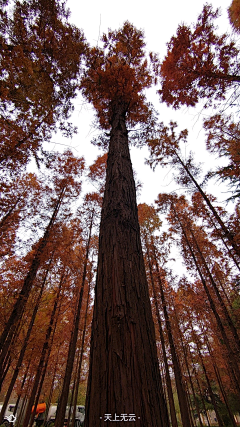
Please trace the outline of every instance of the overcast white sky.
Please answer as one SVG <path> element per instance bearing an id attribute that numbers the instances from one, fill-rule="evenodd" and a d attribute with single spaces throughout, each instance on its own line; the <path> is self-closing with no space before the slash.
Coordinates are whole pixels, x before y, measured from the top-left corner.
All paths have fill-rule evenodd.
<path id="1" fill-rule="evenodd" d="M 146 1 L 132 0 L 122 0 L 116 3 L 109 0 L 98 1 L 94 0 L 83 3 L 76 0 L 67 0 L 67 6 L 71 12 L 70 21 L 82 29 L 89 44 L 96 45 L 102 34 L 110 28 L 114 30 L 120 28 L 126 19 L 138 28 L 144 30 L 147 49 L 158 53 L 160 58 L 164 58 L 166 51 L 166 44 L 176 32 L 177 27 L 181 22 L 189 25 L 196 20 L 206 2 L 202 1 L 182 0 L 162 1 L 150 0 Z M 167 124 L 171 119 L 177 121 L 180 129 L 188 128 L 190 133 L 188 149 L 196 151 L 196 161 L 207 161 L 213 163 L 212 157 L 204 150 L 204 133 L 201 129 L 202 117 L 199 117 L 200 108 L 183 108 L 177 112 L 160 103 L 155 93 L 157 88 L 149 90 L 149 100 L 154 103 L 155 107 L 159 113 L 160 120 Z M 144 160 L 147 155 L 147 149 L 132 148 L 131 151 L 133 167 L 137 173 L 139 180 L 144 184 L 139 202 L 152 203 L 159 192 L 170 191 L 177 188 L 176 184 L 169 186 L 171 174 L 167 174 L 167 169 L 162 170 L 158 167 L 155 173 L 150 170 L 149 166 L 144 164 Z M 101 152 L 89 143 L 96 133 L 92 125 L 93 115 L 91 107 L 80 96 L 76 99 L 73 120 L 80 130 L 70 143 L 75 154 L 86 158 L 86 162 L 89 166 Z M 211 3 L 215 9 L 221 5 L 221 18 L 217 21 L 220 32 L 231 31 L 227 16 L 227 10 L 232 0 L 222 0 L 220 5 L 218 0 L 213 0 Z M 64 141 L 55 136 L 53 140 L 69 145 L 69 141 Z M 220 200 L 226 199 L 228 195 L 220 193 Z M 60 149 L 57 144 L 55 149 Z"/>

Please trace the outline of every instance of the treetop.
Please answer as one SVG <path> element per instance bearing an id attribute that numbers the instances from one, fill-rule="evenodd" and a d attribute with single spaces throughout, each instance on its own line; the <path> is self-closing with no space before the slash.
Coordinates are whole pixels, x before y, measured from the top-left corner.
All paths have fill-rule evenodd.
<path id="1" fill-rule="evenodd" d="M 116 104 L 121 104 L 123 112 L 126 116 L 128 123 L 134 124 L 145 121 L 149 114 L 149 110 L 143 90 L 151 86 L 153 78 L 148 67 L 148 64 L 144 49 L 145 45 L 143 32 L 136 29 L 130 22 L 125 22 L 120 30 L 113 31 L 109 30 L 108 34 L 104 34 L 102 38 L 103 48 L 97 47 L 89 48 L 86 57 L 86 68 L 81 85 L 84 95 L 90 103 L 92 102 L 96 110 L 101 126 L 106 129 L 110 129 L 112 110 Z"/>

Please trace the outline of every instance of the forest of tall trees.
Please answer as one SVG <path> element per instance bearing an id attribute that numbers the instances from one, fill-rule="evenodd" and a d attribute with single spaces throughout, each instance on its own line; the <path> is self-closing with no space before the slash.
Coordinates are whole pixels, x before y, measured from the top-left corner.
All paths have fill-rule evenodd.
<path id="1" fill-rule="evenodd" d="M 0 425 L 21 427 L 49 425 L 48 413 L 52 404 L 56 405 L 56 415 L 50 427 L 80 427 L 74 416 L 78 405 L 85 405 L 85 427 L 109 426 L 111 422 L 135 427 L 237 427 L 240 423 L 240 128 L 239 120 L 240 72 L 239 58 L 240 0 L 233 0 L 228 9 L 230 37 L 216 29 L 219 12 L 207 3 L 192 25 L 180 24 L 168 44 L 165 58 L 161 61 L 157 54 L 147 52 L 144 33 L 127 20 L 119 29 L 110 29 L 94 47 L 90 46 L 82 30 L 71 24 L 65 2 L 58 0 L 0 0 L 0 37 L 1 59 L 0 82 L 1 108 L 0 185 Z M 194 107 L 199 113 L 205 109 L 202 126 L 207 152 L 215 154 L 215 163 L 202 169 L 191 152 L 188 156 L 182 151 L 191 135 L 179 122 L 164 123 L 158 119 L 157 106 L 148 102 L 147 89 L 156 86 L 159 102 L 175 109 Z M 76 131 L 71 118 L 76 96 L 82 96 L 94 109 L 99 135 L 94 142 L 102 151 L 91 165 L 69 148 L 58 152 L 49 148 L 53 136 L 61 133 L 67 142 Z M 139 186 L 133 171 L 129 149 L 131 145 L 148 147 L 147 165 L 152 168 L 171 168 L 177 190 L 163 193 L 159 185 L 158 197 L 150 203 L 137 204 L 136 191 Z M 207 190 L 210 182 L 217 186 L 221 181 L 226 187 L 225 204 Z M 14 422 L 5 418 L 9 403 L 14 404 Z M 39 403 L 46 403 L 46 408 L 40 421 L 38 411 Z M 94 192 L 86 190 L 85 180 L 93 184 Z"/>

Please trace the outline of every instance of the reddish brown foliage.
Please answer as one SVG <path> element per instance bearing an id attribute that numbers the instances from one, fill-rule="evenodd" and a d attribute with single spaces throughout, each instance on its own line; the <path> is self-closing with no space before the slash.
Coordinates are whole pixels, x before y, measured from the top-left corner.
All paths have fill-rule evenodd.
<path id="1" fill-rule="evenodd" d="M 220 100 L 224 99 L 227 89 L 237 82 L 240 83 L 240 77 L 239 68 L 236 61 L 238 50 L 233 42 L 229 41 L 227 35 L 218 36 L 214 30 L 213 20 L 218 16 L 218 11 L 214 11 L 210 5 L 205 5 L 193 29 L 185 25 L 180 25 L 177 30 L 177 36 L 173 36 L 168 44 L 168 50 L 167 55 L 161 65 L 160 76 L 162 87 L 159 92 L 161 100 L 178 109 L 181 105 L 194 106 L 198 103 L 200 99 L 205 99 L 205 105 L 211 105 L 213 100 Z"/>

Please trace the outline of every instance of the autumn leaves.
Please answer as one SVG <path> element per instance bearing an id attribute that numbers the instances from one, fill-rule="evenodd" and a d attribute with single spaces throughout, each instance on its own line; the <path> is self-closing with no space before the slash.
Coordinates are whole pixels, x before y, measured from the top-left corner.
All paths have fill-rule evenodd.
<path id="1" fill-rule="evenodd" d="M 81 59 L 85 49 L 85 41 L 81 31 L 68 23 L 66 11 L 60 2 L 30 1 L 21 3 L 15 2 L 13 17 L 9 12 L 8 8 L 1 8 L 1 78 L 0 82 L 1 104 L 1 119 L 0 123 L 2 136 L 1 145 L 0 160 L 3 165 L 14 168 L 26 164 L 31 156 L 40 156 L 42 143 L 51 140 L 52 132 L 60 129 L 68 138 L 74 130 L 69 120 L 72 109 L 72 100 L 75 96 L 79 84 Z"/>
<path id="2" fill-rule="evenodd" d="M 212 105 L 214 101 L 225 100 L 227 91 L 233 86 L 237 88 L 240 81 L 239 67 L 236 60 L 239 51 L 234 42 L 230 40 L 226 34 L 218 36 L 214 26 L 214 21 L 218 15 L 218 11 L 214 11 L 211 5 L 205 5 L 193 29 L 184 25 L 179 26 L 177 30 L 177 36 L 173 36 L 171 40 L 168 44 L 168 50 L 167 55 L 161 65 L 160 75 L 160 79 L 162 86 L 159 92 L 162 101 L 178 109 L 181 105 L 194 106 L 203 98 L 206 106 Z"/>
<path id="3" fill-rule="evenodd" d="M 81 85 L 84 95 L 95 107 L 100 123 L 103 128 L 109 129 L 112 120 L 112 116 L 116 103 L 122 102 L 127 116 L 127 122 L 132 125 L 137 123 L 146 121 L 148 110 L 146 99 L 142 92 L 144 88 L 149 87 L 152 82 L 152 78 L 145 55 L 144 49 L 145 45 L 142 32 L 137 30 L 127 21 L 119 31 L 109 31 L 108 35 L 103 35 L 103 49 L 97 48 L 89 49 L 87 55 L 87 68 L 84 74 Z"/>
<path id="4" fill-rule="evenodd" d="M 1 172 L 1 306 L 1 383 L 6 405 L 15 392 L 23 415 L 19 420 L 24 427 L 33 424 L 32 408 L 41 398 L 48 402 L 59 401 L 56 426 L 63 426 L 67 402 L 76 407 L 81 379 L 85 379 L 88 368 L 86 357 L 89 346 L 96 255 L 99 249 L 98 292 L 95 310 L 86 424 L 99 426 L 102 413 L 124 413 L 120 403 L 129 414 L 135 412 L 145 427 L 176 425 L 181 421 L 184 427 L 194 424 L 196 414 L 202 427 L 201 414 L 208 408 L 214 408 L 220 426 L 225 416 L 234 424 L 235 402 L 239 402 L 239 207 L 231 215 L 218 206 L 216 199 L 204 190 L 198 179 L 199 171 L 191 156 L 184 160 L 180 150 L 181 143 L 187 141 L 187 130 L 177 132 L 177 123 L 158 123 L 151 107 L 146 100 L 145 91 L 157 78 L 161 84 L 159 92 L 162 101 L 178 109 L 182 105 L 196 105 L 202 98 L 208 106 L 211 101 L 219 105 L 230 89 L 237 90 L 239 84 L 238 51 L 236 43 L 229 42 L 227 36 L 216 35 L 213 23 L 217 16 L 210 6 L 205 6 L 194 28 L 181 25 L 169 43 L 167 55 L 161 65 L 153 54 L 147 59 L 145 55 L 143 33 L 127 22 L 118 30 L 108 32 L 102 39 L 102 47 L 88 47 L 81 31 L 69 24 L 63 4 L 57 1 L 33 0 L 27 2 L 15 2 L 13 13 L 7 8 L 1 10 L 1 78 L 0 82 L 2 143 L 0 152 Z M 73 99 L 80 87 L 87 100 L 93 104 L 102 132 L 110 131 L 110 155 L 99 156 L 87 174 L 96 187 L 96 193 L 88 194 L 80 204 L 84 159 L 75 157 L 70 151 L 60 154 L 48 153 L 42 143 L 49 141 L 53 131 L 59 129 L 69 137 L 74 130 L 69 122 Z M 174 168 L 177 182 L 192 194 L 191 198 L 178 194 L 160 194 L 155 206 L 139 205 L 139 218 L 147 279 L 145 275 L 140 240 L 134 182 L 128 148 L 128 131 L 130 127 L 150 149 L 150 165 L 170 165 Z M 235 202 L 239 194 L 239 122 L 220 113 L 205 121 L 208 149 L 228 159 L 228 166 L 217 169 L 216 174 L 230 182 Z M 176 277 L 177 271 L 169 271 L 167 263 L 173 241 L 177 244 L 190 277 Z M 107 183 L 99 248 L 96 232 L 107 170 Z M 26 173 L 26 165 L 34 158 L 40 168 L 37 175 Z M 148 294 L 149 288 L 158 352 L 158 360 Z M 21 233 L 29 234 L 29 244 L 24 246 Z M 161 221 L 167 221 L 168 229 L 161 232 Z"/>

